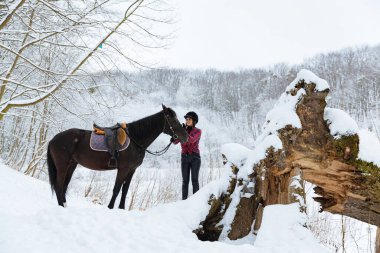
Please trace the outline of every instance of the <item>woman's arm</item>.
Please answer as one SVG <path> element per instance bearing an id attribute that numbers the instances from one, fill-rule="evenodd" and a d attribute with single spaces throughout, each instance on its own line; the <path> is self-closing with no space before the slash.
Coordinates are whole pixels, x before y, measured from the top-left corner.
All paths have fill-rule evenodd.
<path id="1" fill-rule="evenodd" d="M 173 139 L 173 138 L 172 136 L 171 141 L 172 143 L 176 145 L 180 142 L 179 139 Z"/>
<path id="2" fill-rule="evenodd" d="M 197 130 L 193 131 L 189 134 L 188 143 L 195 143 L 195 142 L 200 140 L 201 136 L 201 132 L 203 132 L 199 129 L 195 129 Z"/>

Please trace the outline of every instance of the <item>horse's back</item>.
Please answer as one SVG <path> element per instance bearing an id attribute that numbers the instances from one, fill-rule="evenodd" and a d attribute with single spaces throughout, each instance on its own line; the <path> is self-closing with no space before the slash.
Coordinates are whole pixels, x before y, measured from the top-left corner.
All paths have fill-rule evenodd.
<path id="1" fill-rule="evenodd" d="M 91 131 L 81 129 L 73 128 L 66 130 L 55 135 L 49 143 L 49 148 L 52 149 L 58 149 L 68 151 L 71 153 L 75 148 L 78 144 L 78 143 L 83 141 L 90 132 Z"/>

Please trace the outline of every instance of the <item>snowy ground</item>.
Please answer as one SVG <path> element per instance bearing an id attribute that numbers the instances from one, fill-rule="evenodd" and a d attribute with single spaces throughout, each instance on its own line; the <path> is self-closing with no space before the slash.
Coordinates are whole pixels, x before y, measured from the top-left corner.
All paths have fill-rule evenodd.
<path id="1" fill-rule="evenodd" d="M 218 181 L 213 182 L 202 189 L 188 200 L 162 205 L 143 211 L 110 210 L 103 206 L 97 205 L 80 198 L 68 198 L 69 207 L 65 208 L 58 207 L 47 183 L 24 175 L 11 169 L 0 163 L 0 252 L 14 253 L 19 252 L 82 252 L 114 252 L 201 252 L 258 252 L 262 253 L 271 252 L 323 252 L 324 250 L 316 241 L 309 230 L 303 227 L 304 218 L 297 210 L 297 206 L 293 205 L 285 206 L 272 206 L 265 209 L 263 225 L 260 233 L 253 246 L 254 238 L 250 237 L 234 242 L 203 242 L 198 240 L 192 230 L 198 227 L 199 221 L 203 219 L 207 213 L 207 200 L 210 193 L 218 193 L 220 185 Z"/>

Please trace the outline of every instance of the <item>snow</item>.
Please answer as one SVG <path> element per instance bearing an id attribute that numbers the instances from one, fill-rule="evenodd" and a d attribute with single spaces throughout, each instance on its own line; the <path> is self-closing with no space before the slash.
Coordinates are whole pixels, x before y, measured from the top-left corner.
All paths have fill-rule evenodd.
<path id="1" fill-rule="evenodd" d="M 356 122 L 345 112 L 339 109 L 331 108 L 325 108 L 324 114 L 324 118 L 328 125 L 330 130 L 330 134 L 335 138 L 338 139 L 342 137 L 343 136 L 353 135 L 358 133 L 359 132 L 359 128 Z"/>
<path id="2" fill-rule="evenodd" d="M 302 126 L 299 118 L 295 111 L 297 104 L 305 93 L 306 90 L 300 89 L 294 97 L 289 93 L 284 92 L 276 103 L 273 109 L 269 111 L 266 117 L 266 121 L 263 127 L 263 133 L 259 136 L 258 141 L 262 141 L 263 137 L 274 133 L 278 130 L 286 126 L 286 125 L 290 125 L 296 128 L 301 128 Z"/>
<path id="3" fill-rule="evenodd" d="M 219 237 L 219 240 L 226 240 L 229 232 L 231 229 L 231 225 L 236 214 L 237 207 L 240 201 L 240 193 L 243 187 L 244 186 L 237 186 L 234 191 L 231 195 L 231 202 L 222 219 L 217 225 L 223 225 L 223 228 L 221 233 Z"/>
<path id="4" fill-rule="evenodd" d="M 253 166 L 266 156 L 267 148 L 273 147 L 275 151 L 282 148 L 282 143 L 277 135 L 269 135 L 264 138 L 262 142 L 257 144 L 255 148 L 251 150 L 242 145 L 235 143 L 228 143 L 223 145 L 221 149 L 221 153 L 225 155 L 229 163 L 235 164 L 239 169 L 237 177 L 241 179 L 247 180 L 252 171 Z M 230 164 L 227 164 L 224 169 L 227 170 L 227 175 L 231 169 Z"/>
<path id="5" fill-rule="evenodd" d="M 248 148 L 240 144 L 236 143 L 229 143 L 221 146 L 221 153 L 226 156 L 227 160 L 238 166 L 242 165 L 242 163 L 246 158 L 252 154 L 252 150 L 248 149 Z"/>
<path id="6" fill-rule="evenodd" d="M 359 133 L 359 151 L 358 158 L 365 161 L 370 162 L 372 162 L 380 168 L 380 141 L 376 135 L 376 134 L 367 130 L 360 130 Z"/>
<path id="7" fill-rule="evenodd" d="M 339 109 L 331 108 L 326 108 L 324 114 L 324 119 L 326 120 L 332 136 L 337 139 L 341 138 L 343 136 L 347 136 L 357 134 L 359 135 L 359 150 L 358 159 L 360 159 L 368 162 L 372 162 L 380 168 L 380 142 L 376 134 L 367 130 L 360 130 L 356 122 L 345 112 Z"/>
<path id="8" fill-rule="evenodd" d="M 262 226 L 256 240 L 255 247 L 257 247 L 258 251 L 262 248 L 270 247 L 270 252 L 293 253 L 299 252 L 302 253 L 306 252 L 311 253 L 316 252 L 327 252 L 322 246 L 315 243 L 315 240 L 309 230 L 302 226 L 306 221 L 306 215 L 299 212 L 298 204 L 297 203 L 289 205 L 272 205 L 266 207 L 263 217 Z M 289 244 L 293 244 L 293 242 L 297 242 L 297 247 L 290 247 Z"/>
<path id="9" fill-rule="evenodd" d="M 330 88 L 326 80 L 320 78 L 310 71 L 305 69 L 301 69 L 297 74 L 297 76 L 295 80 L 286 88 L 286 91 L 290 92 L 289 91 L 295 88 L 296 85 L 299 81 L 304 80 L 305 83 L 312 83 L 316 84 L 315 90 L 319 91 L 323 91 Z"/>
<path id="10" fill-rule="evenodd" d="M 296 177 L 293 177 L 291 182 L 290 187 L 297 188 L 302 188 L 302 186 L 300 182 L 300 180 L 301 180 L 299 176 L 294 176 Z"/>
<path id="11" fill-rule="evenodd" d="M 57 207 L 56 199 L 52 195 L 48 184 L 12 170 L 0 162 L 0 251 L 13 253 L 22 252 L 92 252 L 148 252 L 206 252 L 210 253 L 235 252 L 258 252 L 262 253 L 277 252 L 324 252 L 310 233 L 302 226 L 303 222 L 296 208 L 292 206 L 272 206 L 265 209 L 262 230 L 256 240 L 256 244 L 252 245 L 253 239 L 252 235 L 237 241 L 215 242 L 200 242 L 192 231 L 198 227 L 200 221 L 204 219 L 208 211 L 207 201 L 211 193 L 218 195 L 225 186 L 223 181 L 215 181 L 200 189 L 195 195 L 184 201 L 161 205 L 144 211 L 109 210 L 106 206 L 97 205 L 80 198 L 74 198 L 68 199 L 68 208 Z"/>
<path id="12" fill-rule="evenodd" d="M 7 13 L 0 21 L 0 25 L 3 29 L 3 26 L 5 26 L 5 24 L 9 22 L 10 19 L 17 9 L 22 6 L 23 2 L 25 2 L 25 0 L 20 0 L 18 1 L 12 5 L 11 5 L 7 11 Z"/>

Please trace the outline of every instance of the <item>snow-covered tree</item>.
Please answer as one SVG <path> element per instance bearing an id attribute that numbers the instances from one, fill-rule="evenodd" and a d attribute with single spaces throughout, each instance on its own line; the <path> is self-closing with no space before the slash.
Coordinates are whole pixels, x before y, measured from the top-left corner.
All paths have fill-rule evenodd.
<path id="1" fill-rule="evenodd" d="M 167 22 L 163 19 L 157 19 L 157 15 L 151 13 L 156 1 L 135 0 L 117 4 L 126 9 L 123 15 L 111 9 L 111 0 L 81 2 L 68 0 L 58 1 L 28 1 L 22 0 L 7 4 L 0 23 L 0 50 L 3 63 L 0 68 L 0 121 L 13 108 L 28 107 L 36 104 L 50 97 L 54 98 L 54 94 L 64 86 L 81 82 L 81 76 L 88 75 L 86 71 L 94 68 L 107 69 L 107 65 L 114 62 L 113 55 L 119 54 L 130 63 L 136 65 L 142 65 L 139 59 L 134 56 L 132 51 L 124 52 L 113 38 L 123 39 L 127 45 L 152 46 L 158 46 L 163 38 L 151 32 L 149 26 L 151 22 Z M 89 87 L 82 84 L 82 88 L 91 89 Z M 151 39 L 150 45 L 146 39 L 147 37 Z M 107 50 L 100 49 L 107 46 Z"/>

